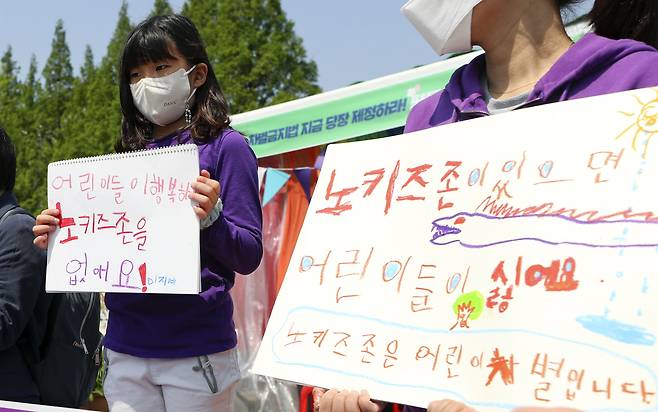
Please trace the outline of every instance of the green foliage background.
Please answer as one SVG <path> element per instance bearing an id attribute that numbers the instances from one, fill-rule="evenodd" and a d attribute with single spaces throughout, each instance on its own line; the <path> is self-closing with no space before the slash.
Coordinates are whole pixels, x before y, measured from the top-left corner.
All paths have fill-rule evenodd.
<path id="1" fill-rule="evenodd" d="M 91 48 L 87 47 L 84 62 L 76 74 L 72 66 L 65 28 L 61 20 L 56 23 L 50 54 L 41 70 L 34 56 L 24 78 L 13 57 L 11 45 L 0 58 L 0 124 L 9 134 L 17 148 L 18 172 L 15 192 L 22 206 L 35 213 L 47 207 L 47 164 L 52 161 L 111 153 L 120 132 L 121 116 L 118 85 L 118 66 L 124 42 L 134 26 L 128 15 L 128 5 L 124 2 L 119 12 L 114 33 L 100 62 L 95 64 Z M 201 33 L 216 74 L 231 105 L 231 113 L 239 113 L 317 93 L 317 65 L 308 59 L 301 39 L 295 34 L 293 23 L 286 17 L 279 0 L 186 0 L 181 13 L 191 18 Z M 151 15 L 169 14 L 173 11 L 167 0 L 155 0 Z"/>

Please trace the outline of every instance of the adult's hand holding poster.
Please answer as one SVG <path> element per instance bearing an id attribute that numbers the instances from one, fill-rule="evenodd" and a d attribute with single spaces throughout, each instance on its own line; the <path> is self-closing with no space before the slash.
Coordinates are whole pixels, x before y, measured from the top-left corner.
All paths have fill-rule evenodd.
<path id="1" fill-rule="evenodd" d="M 200 288 L 199 224 L 188 195 L 193 192 L 191 185 L 199 174 L 198 150 L 196 145 L 183 145 L 172 147 L 130 153 L 64 161 L 49 164 L 48 171 L 48 207 L 60 209 L 60 227 L 49 239 L 46 291 L 94 291 L 140 293 L 197 294 Z"/>
<path id="2" fill-rule="evenodd" d="M 658 90 L 647 89 L 544 106 L 384 139 L 330 146 L 316 190 L 254 367 L 256 373 L 327 388 L 368 389 L 373 398 L 425 407 L 432 400 L 446 398 L 461 400 L 481 410 L 508 410 L 517 406 L 564 406 L 589 410 L 641 411 L 657 410 L 658 368 L 658 198 L 656 192 L 658 146 L 653 141 L 658 135 Z"/>

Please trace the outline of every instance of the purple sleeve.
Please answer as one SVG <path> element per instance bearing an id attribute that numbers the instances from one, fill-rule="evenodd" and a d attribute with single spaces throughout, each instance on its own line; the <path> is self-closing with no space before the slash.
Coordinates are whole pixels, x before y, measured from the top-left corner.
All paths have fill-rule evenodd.
<path id="1" fill-rule="evenodd" d="M 409 133 L 426 129 L 432 127 L 430 121 L 441 97 L 442 91 L 440 91 L 421 101 L 412 107 L 406 121 L 404 133 Z"/>
<path id="2" fill-rule="evenodd" d="M 636 89 L 658 86 L 658 70 L 654 69 L 658 66 L 658 53 L 654 52 L 644 51 L 631 54 L 620 60 L 610 68 L 605 70 L 596 77 L 587 88 L 576 94 L 576 97 L 587 97 Z"/>
<path id="3" fill-rule="evenodd" d="M 414 407 L 410 406 L 405 406 L 403 410 L 403 412 L 427 412 L 427 410 L 423 408 Z"/>
<path id="4" fill-rule="evenodd" d="M 254 271 L 259 265 L 262 255 L 262 212 L 259 197 L 256 157 L 244 138 L 238 132 L 228 132 L 220 143 L 216 176 L 222 186 L 220 195 L 223 205 L 223 210 L 216 222 L 208 228 L 202 231 L 201 241 L 205 244 L 212 246 L 207 249 L 212 256 L 231 270 L 243 274 L 248 274 Z"/>
<path id="5" fill-rule="evenodd" d="M 637 53 L 629 57 L 628 62 L 626 65 L 626 72 L 625 76 L 630 78 L 635 79 L 635 84 L 631 84 L 633 88 L 641 88 L 654 87 L 658 86 L 658 70 L 655 69 L 658 65 L 658 54 L 654 51 L 645 51 L 647 52 Z"/>

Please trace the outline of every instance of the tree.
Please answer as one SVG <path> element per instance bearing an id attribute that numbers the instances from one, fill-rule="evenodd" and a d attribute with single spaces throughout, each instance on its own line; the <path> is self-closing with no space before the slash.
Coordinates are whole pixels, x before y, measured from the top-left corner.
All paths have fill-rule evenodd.
<path id="1" fill-rule="evenodd" d="M 41 93 L 41 84 L 37 78 L 38 67 L 36 57 L 33 53 L 31 60 L 21 96 L 23 105 L 27 110 L 31 110 L 35 108 L 38 97 Z"/>
<path id="2" fill-rule="evenodd" d="M 148 17 L 164 15 L 173 14 L 173 10 L 167 0 L 155 0 L 154 4 L 153 9 Z"/>
<path id="3" fill-rule="evenodd" d="M 63 22 L 61 19 L 56 22 L 54 37 L 51 44 L 51 52 L 42 72 L 45 83 L 45 91 L 56 94 L 64 94 L 71 91 L 73 79 L 73 69 L 70 62 L 70 51 L 66 39 L 66 33 L 63 26 Z"/>
<path id="4" fill-rule="evenodd" d="M 201 35 L 208 46 L 208 41 L 212 40 L 211 35 L 215 33 L 213 26 L 218 23 L 219 9 L 219 0 L 187 0 L 184 4 L 182 10 L 182 14 L 190 18 L 195 24 Z"/>
<path id="5" fill-rule="evenodd" d="M 21 143 L 26 159 L 21 159 L 19 174 L 23 175 L 20 187 L 23 196 L 21 200 L 26 207 L 34 212 L 46 207 L 47 185 L 47 164 L 53 159 L 54 149 L 64 144 L 67 136 L 63 132 L 63 123 L 69 107 L 75 81 L 73 70 L 70 60 L 70 53 L 62 20 L 57 21 L 51 47 L 51 51 L 42 71 L 43 87 L 36 86 L 36 63 L 31 65 L 26 85 L 21 92 Z"/>
<path id="6" fill-rule="evenodd" d="M 293 21 L 288 20 L 280 4 L 280 0 L 187 0 L 183 7 L 182 13 L 194 20 L 207 46 L 207 50 L 218 78 L 232 106 L 232 112 L 238 113 L 314 94 L 321 91 L 317 84 L 317 65 L 308 59 L 301 39 L 295 34 Z"/>
<path id="7" fill-rule="evenodd" d="M 70 51 L 66 41 L 66 34 L 63 26 L 63 22 L 60 18 L 56 24 L 54 36 L 52 41 L 51 52 L 42 72 L 44 82 L 44 86 L 42 99 L 42 110 L 45 114 L 44 120 L 46 129 L 44 131 L 48 143 L 52 144 L 61 139 L 60 131 L 62 118 L 67 103 L 70 99 L 74 81 L 73 70 L 70 61 Z"/>
<path id="8" fill-rule="evenodd" d="M 5 52 L 0 60 L 0 73 L 5 77 L 12 77 L 16 76 L 17 68 L 16 62 L 13 59 L 13 53 L 10 45 Z"/>
<path id="9" fill-rule="evenodd" d="M 0 122 L 5 128 L 9 127 L 7 124 L 8 118 L 14 110 L 17 98 L 19 94 L 18 86 L 19 82 L 17 78 L 18 68 L 17 64 L 13 59 L 13 53 L 10 45 L 0 59 L 0 103 L 3 109 L 2 114 L 3 118 Z"/>
<path id="10" fill-rule="evenodd" d="M 89 128 L 88 123 L 92 120 L 89 115 L 89 107 L 94 93 L 91 87 L 95 78 L 97 70 L 94 64 L 93 53 L 90 46 L 86 45 L 84 62 L 80 69 L 80 77 L 74 79 L 73 86 L 70 99 L 67 103 L 65 112 L 62 120 L 61 133 L 64 138 L 54 147 L 51 156 L 52 160 L 59 160 L 77 157 L 84 156 L 90 153 L 97 154 L 94 149 L 89 150 L 89 148 L 96 148 L 95 140 L 95 136 L 89 134 Z"/>
<path id="11" fill-rule="evenodd" d="M 109 80 L 118 85 L 118 76 L 119 64 L 125 43 L 129 35 L 133 28 L 128 15 L 128 5 L 125 0 L 124 0 L 120 8 L 117 23 L 113 35 L 107 48 L 106 54 L 101 61 L 99 72 L 104 72 L 103 75 L 111 75 Z"/>
<path id="12" fill-rule="evenodd" d="M 93 54 L 91 47 L 87 44 L 85 51 L 84 62 L 80 70 L 80 77 L 83 82 L 89 81 L 93 77 L 95 73 L 94 59 Z"/>
<path id="13" fill-rule="evenodd" d="M 15 193 L 24 208 L 34 213 L 42 209 L 46 204 L 45 184 L 50 147 L 43 139 L 43 119 L 39 102 L 39 97 L 42 93 L 42 89 L 37 77 L 38 70 L 35 56 L 33 54 L 26 78 L 23 83 L 15 79 L 13 83 L 14 96 L 9 102 L 5 100 L 2 104 L 3 122 L 16 147 L 17 161 L 17 172 Z M 6 103 L 11 107 L 5 108 Z"/>
<path id="14" fill-rule="evenodd" d="M 0 123 L 5 129 L 11 129 L 17 126 L 15 116 L 15 109 L 19 92 L 18 86 L 19 82 L 17 78 L 18 67 L 13 58 L 12 48 L 8 47 L 0 59 L 0 105 L 2 117 Z M 10 134 L 12 133 L 8 130 Z"/>
<path id="15" fill-rule="evenodd" d="M 133 28 L 128 15 L 128 6 L 124 0 L 120 9 L 116 26 L 105 55 L 90 81 L 88 86 L 87 107 L 82 128 L 85 132 L 83 139 L 88 139 L 88 144 L 80 144 L 83 150 L 78 154 L 88 156 L 112 152 L 116 139 L 120 136 L 121 116 L 121 110 L 119 98 L 119 66 L 124 44 Z"/>

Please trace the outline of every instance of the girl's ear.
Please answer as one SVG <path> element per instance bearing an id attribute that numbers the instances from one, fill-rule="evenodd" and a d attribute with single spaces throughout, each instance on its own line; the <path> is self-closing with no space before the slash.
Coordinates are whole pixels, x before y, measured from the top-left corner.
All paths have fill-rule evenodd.
<path id="1" fill-rule="evenodd" d="M 193 89 L 201 87 L 206 81 L 208 70 L 208 66 L 204 63 L 199 63 L 191 74 L 191 85 Z"/>

